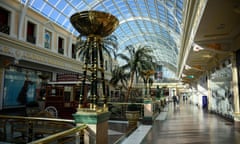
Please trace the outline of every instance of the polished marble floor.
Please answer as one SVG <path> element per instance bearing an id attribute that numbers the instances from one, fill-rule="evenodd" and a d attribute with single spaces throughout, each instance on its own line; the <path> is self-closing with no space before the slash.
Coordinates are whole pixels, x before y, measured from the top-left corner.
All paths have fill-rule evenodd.
<path id="1" fill-rule="evenodd" d="M 172 104 L 169 104 L 167 112 L 163 112 L 166 114 L 166 119 L 162 118 L 156 120 L 152 126 L 152 128 L 146 136 L 142 144 L 240 144 L 240 132 L 233 127 L 233 123 L 222 118 L 215 114 L 211 114 L 194 105 L 186 104 L 180 104 L 180 106 L 174 108 Z"/>
<path id="2" fill-rule="evenodd" d="M 171 102 L 157 117 L 152 125 L 144 125 L 140 123 L 138 127 L 130 136 L 125 136 L 128 131 L 128 125 L 126 121 L 109 121 L 108 140 L 109 144 L 114 144 L 118 141 L 122 144 L 240 144 L 240 131 L 233 128 L 233 123 L 215 114 L 211 114 L 194 105 L 188 104 L 182 104 L 178 107 L 174 108 Z M 121 139 L 121 141 L 118 140 Z"/>

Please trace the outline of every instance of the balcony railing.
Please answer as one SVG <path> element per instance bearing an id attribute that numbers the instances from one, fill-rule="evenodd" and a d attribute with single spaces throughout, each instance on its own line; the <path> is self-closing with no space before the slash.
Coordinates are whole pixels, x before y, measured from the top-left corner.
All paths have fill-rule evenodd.
<path id="1" fill-rule="evenodd" d="M 74 143 L 81 143 L 81 137 L 84 129 L 87 129 L 87 126 L 86 125 L 82 125 L 82 126 L 77 127 L 57 133 L 41 139 L 28 143 L 31 144 L 50 144 L 55 142 L 60 143 L 69 143 L 70 141 Z"/>
<path id="2" fill-rule="evenodd" d="M 10 33 L 10 27 L 8 25 L 4 24 L 0 24 L 0 32 L 8 34 Z"/>
<path id="3" fill-rule="evenodd" d="M 36 44 L 36 38 L 35 37 L 31 35 L 27 35 L 27 42 L 29 42 L 33 44 Z"/>
<path id="4" fill-rule="evenodd" d="M 83 143 L 84 141 L 84 136 L 88 136 L 88 139 L 94 139 L 93 134 L 89 135 L 87 135 L 91 132 L 88 130 L 86 125 L 76 126 L 74 120 L 58 119 L 54 118 L 34 117 L 11 116 L 4 115 L 0 115 L 0 136 L 1 134 L 0 141 L 1 141 L 13 143 L 29 143 L 34 144 L 45 143 L 49 144 L 54 143 Z M 85 132 L 82 131 L 85 130 Z"/>
<path id="5" fill-rule="evenodd" d="M 58 53 L 63 54 L 64 54 L 64 49 L 62 48 L 58 48 Z"/>

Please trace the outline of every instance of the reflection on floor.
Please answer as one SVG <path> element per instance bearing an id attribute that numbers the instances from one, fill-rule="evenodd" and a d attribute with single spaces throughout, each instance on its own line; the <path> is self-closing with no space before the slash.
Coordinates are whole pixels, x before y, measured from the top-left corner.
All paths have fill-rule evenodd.
<path id="1" fill-rule="evenodd" d="M 151 130 L 142 143 L 147 144 L 204 144 L 240 144 L 240 132 L 233 128 L 233 123 L 222 118 L 217 115 L 209 113 L 196 106 L 188 104 L 180 104 L 180 106 L 174 108 L 172 104 L 169 104 L 169 110 L 167 116 L 167 120 L 163 121 L 156 120 Z"/>
<path id="2" fill-rule="evenodd" d="M 113 144 L 120 139 L 122 138 L 120 137 L 125 137 L 125 133 L 127 133 L 128 129 L 128 125 L 127 121 L 109 121 L 108 125 L 109 123 L 108 138 L 108 142 L 109 144 Z"/>

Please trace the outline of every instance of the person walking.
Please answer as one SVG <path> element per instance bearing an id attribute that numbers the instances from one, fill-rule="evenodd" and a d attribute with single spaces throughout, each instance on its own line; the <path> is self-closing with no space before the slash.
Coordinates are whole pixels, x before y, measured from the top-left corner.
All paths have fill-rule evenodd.
<path id="1" fill-rule="evenodd" d="M 180 101 L 180 96 L 176 95 L 176 100 L 177 98 L 176 102 L 178 108 L 179 107 Z"/>
<path id="2" fill-rule="evenodd" d="M 177 96 L 175 95 L 173 95 L 173 99 L 174 107 L 176 106 L 177 102 Z"/>

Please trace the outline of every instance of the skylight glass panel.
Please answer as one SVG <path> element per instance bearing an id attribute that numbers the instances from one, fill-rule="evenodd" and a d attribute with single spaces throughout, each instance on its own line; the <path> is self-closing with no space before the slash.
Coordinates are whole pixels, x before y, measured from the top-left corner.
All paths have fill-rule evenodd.
<path id="1" fill-rule="evenodd" d="M 137 20 L 136 22 L 139 27 L 143 26 L 144 24 L 142 20 Z"/>
<path id="2" fill-rule="evenodd" d="M 181 0 L 176 0 L 176 4 L 178 8 L 182 10 L 183 8 L 183 1 Z"/>
<path id="3" fill-rule="evenodd" d="M 132 12 L 137 16 L 139 15 L 139 12 L 138 12 L 136 3 L 133 1 L 126 1 L 126 2 L 128 5 L 131 10 L 132 8 Z"/>
<path id="4" fill-rule="evenodd" d="M 163 9 L 159 9 L 158 13 L 159 13 L 160 16 L 165 16 L 165 9 L 161 10 Z"/>
<path id="5" fill-rule="evenodd" d="M 92 0 L 84 0 L 85 2 L 89 4 L 95 2 Z"/>
<path id="6" fill-rule="evenodd" d="M 148 32 L 151 33 L 155 33 L 155 30 L 151 28 L 148 28 Z"/>
<path id="7" fill-rule="evenodd" d="M 102 11 L 103 11 L 104 7 L 101 5 L 97 5 L 99 6 L 96 6 L 95 10 Z"/>
<path id="8" fill-rule="evenodd" d="M 151 9 L 150 12 L 150 14 L 151 18 L 156 19 L 158 19 L 156 13 L 155 9 Z"/>
<path id="9" fill-rule="evenodd" d="M 42 12 L 45 16 L 48 16 L 50 12 L 51 12 L 53 8 L 47 4 L 43 7 Z"/>
<path id="10" fill-rule="evenodd" d="M 180 11 L 178 10 L 176 10 L 176 16 L 179 22 L 181 23 L 182 21 L 182 15 Z"/>
<path id="11" fill-rule="evenodd" d="M 146 31 L 145 25 L 143 24 L 144 25 L 140 25 L 140 28 L 143 32 Z"/>
<path id="12" fill-rule="evenodd" d="M 122 15 L 117 11 L 118 12 L 113 13 L 115 17 L 119 20 L 120 23 L 123 19 Z"/>
<path id="13" fill-rule="evenodd" d="M 128 23 L 124 23 L 121 25 L 122 29 L 127 30 L 125 29 L 129 29 L 128 25 L 126 24 Z"/>
<path id="14" fill-rule="evenodd" d="M 141 15 L 140 14 L 137 9 L 138 8 L 133 7 L 135 8 L 132 8 L 132 10 L 133 16 L 137 17 Z"/>
<path id="15" fill-rule="evenodd" d="M 108 12 L 115 16 L 118 14 L 118 10 L 116 9 L 109 9 L 109 11 Z"/>
<path id="16" fill-rule="evenodd" d="M 69 29 L 71 27 L 69 26 L 73 26 L 69 23 L 71 22 L 67 20 L 66 19 L 62 25 L 66 28 Z"/>
<path id="17" fill-rule="evenodd" d="M 61 26 L 63 24 L 65 19 L 67 18 L 62 15 L 60 15 L 57 20 L 57 21 Z"/>
<path id="18" fill-rule="evenodd" d="M 158 25 L 154 23 L 153 22 L 153 27 L 156 32 L 156 33 L 160 33 L 161 29 L 162 28 L 158 26 L 160 25 Z"/>
<path id="19" fill-rule="evenodd" d="M 49 3 L 54 6 L 58 3 L 58 0 L 48 0 Z"/>
<path id="20" fill-rule="evenodd" d="M 166 5 L 170 8 L 173 8 L 173 3 L 170 1 L 166 1 Z"/>
<path id="21" fill-rule="evenodd" d="M 60 13 L 56 10 L 54 9 L 50 16 L 50 18 L 54 21 L 56 21 L 56 19 Z"/>
<path id="22" fill-rule="evenodd" d="M 140 9 L 141 11 L 141 15 L 144 17 L 148 17 L 149 16 L 148 13 L 147 9 L 145 7 L 141 7 Z"/>
<path id="23" fill-rule="evenodd" d="M 122 5 L 117 6 L 117 10 L 118 9 L 121 11 L 129 8 L 127 6 L 124 2 Z"/>
<path id="24" fill-rule="evenodd" d="M 113 5 L 113 2 L 110 0 L 105 0 L 105 2 L 104 0 L 102 4 L 105 6 Z"/>
<path id="25" fill-rule="evenodd" d="M 115 33 L 119 33 L 120 34 L 122 32 L 121 27 L 122 29 L 122 25 L 121 25 L 118 27 L 117 28 L 114 32 Z"/>
<path id="26" fill-rule="evenodd" d="M 147 6 L 148 4 L 149 9 L 151 9 L 155 7 L 155 5 L 154 1 L 146 1 Z"/>
<path id="27" fill-rule="evenodd" d="M 132 41 L 130 40 L 131 41 L 126 41 L 125 43 L 125 47 L 129 45 L 132 45 Z"/>
<path id="28" fill-rule="evenodd" d="M 152 41 L 151 37 L 144 37 L 144 38 L 148 41 Z M 143 38 L 143 37 L 142 37 L 142 38 Z"/>
<path id="29" fill-rule="evenodd" d="M 126 36 L 131 36 L 133 34 L 132 30 L 128 29 L 124 29 L 126 30 L 124 32 L 128 35 Z"/>
<path id="30" fill-rule="evenodd" d="M 176 27 L 176 31 L 179 35 L 180 34 L 180 30 L 179 27 Z"/>
<path id="31" fill-rule="evenodd" d="M 174 22 L 175 21 L 173 16 L 169 13 L 168 14 L 168 20 Z"/>
<path id="32" fill-rule="evenodd" d="M 128 24 L 132 26 L 131 27 L 135 28 L 137 30 L 138 27 L 136 23 L 134 22 L 136 21 L 129 21 Z"/>
<path id="33" fill-rule="evenodd" d="M 123 11 L 122 9 L 122 13 L 123 15 L 126 19 L 132 16 L 130 12 L 129 13 L 128 9 L 124 9 Z"/>
<path id="34" fill-rule="evenodd" d="M 164 12 L 165 10 L 164 6 L 162 4 L 158 3 L 159 5 L 157 7 L 160 12 Z"/>
<path id="35" fill-rule="evenodd" d="M 168 22 L 167 21 L 165 15 L 160 15 L 160 21 L 164 23 Z"/>
<path id="36" fill-rule="evenodd" d="M 78 5 L 77 9 L 80 11 L 84 11 L 88 9 L 89 7 L 89 6 L 85 4 L 87 3 L 82 3 L 84 2 L 80 3 L 80 5 Z"/>
<path id="37" fill-rule="evenodd" d="M 82 2 L 79 0 L 70 0 L 70 3 L 74 6 L 76 6 L 80 4 Z"/>
<path id="38" fill-rule="evenodd" d="M 26 2 L 26 0 L 21 0 L 21 3 L 25 4 Z"/>
<path id="39" fill-rule="evenodd" d="M 147 10 L 141 9 L 142 15 L 144 17 L 149 17 L 148 12 L 147 14 Z"/>
<path id="40" fill-rule="evenodd" d="M 152 24 L 149 22 L 145 22 L 145 24 L 149 32 L 151 32 L 153 29 Z"/>
<path id="41" fill-rule="evenodd" d="M 120 6 L 125 5 L 125 2 L 123 1 L 114 1 L 115 5 L 119 7 Z"/>
<path id="42" fill-rule="evenodd" d="M 57 10 L 58 9 L 61 11 L 64 9 L 67 4 L 64 0 L 62 0 L 57 4 L 56 8 L 57 6 Z"/>
<path id="43" fill-rule="evenodd" d="M 76 36 L 79 36 L 79 33 L 76 31 L 75 30 L 73 34 Z"/>
<path id="44" fill-rule="evenodd" d="M 40 11 L 40 10 L 44 3 L 43 0 L 35 0 L 34 2 L 33 0 L 32 7 L 33 8 L 38 11 Z"/>
<path id="45" fill-rule="evenodd" d="M 111 10 L 116 9 L 114 5 L 109 5 L 111 6 L 107 6 L 106 9 Z"/>
<path id="46" fill-rule="evenodd" d="M 164 37 L 169 37 L 168 34 L 168 33 L 165 29 L 162 33 Z"/>
<path id="47" fill-rule="evenodd" d="M 71 6 L 67 5 L 67 6 L 63 11 L 64 14 L 70 17 L 73 13 L 73 8 Z"/>
<path id="48" fill-rule="evenodd" d="M 174 22 L 170 19 L 168 19 L 168 24 L 171 28 L 175 29 Z"/>
<path id="49" fill-rule="evenodd" d="M 141 41 L 145 41 L 146 39 L 146 37 L 138 37 L 138 40 Z"/>
<path id="50" fill-rule="evenodd" d="M 137 3 L 133 0 L 128 0 L 127 3 L 131 6 L 135 5 Z"/>

